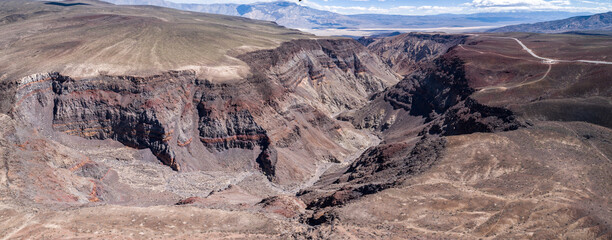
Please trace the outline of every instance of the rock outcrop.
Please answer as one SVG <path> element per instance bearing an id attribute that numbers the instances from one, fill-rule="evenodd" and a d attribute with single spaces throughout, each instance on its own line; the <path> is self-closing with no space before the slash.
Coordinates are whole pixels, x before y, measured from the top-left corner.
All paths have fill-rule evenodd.
<path id="1" fill-rule="evenodd" d="M 514 130 L 520 126 L 511 111 L 501 108 L 484 106 L 469 97 L 474 91 L 469 85 L 465 73 L 464 64 L 461 59 L 451 53 L 439 58 L 430 66 L 426 67 L 421 71 L 413 73 L 384 94 L 383 99 L 395 108 L 401 108 L 415 116 L 422 116 L 426 121 L 435 123 L 430 129 L 430 134 L 454 135 L 478 132 L 488 132 Z"/>
<path id="2" fill-rule="evenodd" d="M 484 106 L 469 98 L 473 91 L 468 85 L 461 60 L 449 53 L 430 64 L 423 58 L 419 69 L 391 88 L 397 80 L 396 75 L 366 48 L 353 40 L 297 40 L 283 44 L 277 49 L 257 51 L 238 56 L 251 67 L 252 74 L 244 80 L 224 83 L 216 83 L 197 78 L 194 71 L 177 71 L 146 77 L 104 75 L 90 78 L 76 79 L 56 73 L 34 75 L 23 79 L 16 87 L 14 116 L 52 135 L 57 132 L 87 139 L 112 139 L 130 147 L 149 150 L 159 161 L 175 170 L 243 169 L 258 169 L 270 180 L 283 183 L 298 182 L 310 177 L 321 162 L 342 162 L 350 155 L 371 144 L 372 140 L 333 118 L 336 114 L 348 110 L 357 111 L 351 120 L 355 126 L 380 130 L 385 141 L 381 146 L 369 150 L 348 168 L 330 189 L 341 186 L 354 197 L 388 187 L 406 173 L 417 173 L 421 171 L 405 169 L 425 169 L 435 161 L 436 157 L 406 161 L 406 156 L 426 139 L 406 141 L 421 135 L 443 136 L 483 131 L 511 130 L 518 127 L 510 111 Z M 417 126 L 409 131 L 398 131 L 404 133 L 401 142 L 385 135 L 388 129 L 401 128 L 407 124 Z M 308 205 L 315 206 L 328 205 L 330 200 L 319 199 Z M 412 117 L 397 117 L 393 113 L 401 110 Z M 377 179 L 375 184 L 369 187 L 363 186 L 370 178 Z M 431 140 L 426 146 L 436 143 L 444 140 Z M 382 103 L 386 106 L 381 108 L 375 103 Z M 461 41 L 460 37 L 448 41 Z"/>
<path id="3" fill-rule="evenodd" d="M 511 111 L 503 108 L 486 106 L 469 97 L 475 92 L 469 85 L 469 80 L 466 76 L 464 62 L 451 51 L 431 62 L 423 62 L 416 70 L 390 89 L 375 96 L 371 103 L 363 108 L 352 113 L 339 116 L 339 119 L 351 121 L 357 127 L 368 128 L 378 131 L 384 140 L 381 144 L 366 151 L 348 167 L 336 173 L 329 173 L 330 177 L 322 179 L 313 187 L 303 191 L 299 195 L 308 205 L 310 209 L 325 211 L 327 207 L 341 205 L 365 195 L 372 194 L 396 185 L 415 175 L 425 172 L 441 157 L 446 141 L 446 136 L 468 134 L 479 132 L 491 132 L 515 130 L 522 126 Z"/>
<path id="4" fill-rule="evenodd" d="M 201 142 L 204 146 L 217 151 L 221 151 L 232 148 L 253 149 L 257 147 L 264 149 L 270 144 L 265 131 L 257 125 L 249 111 L 236 106 L 218 111 L 213 107 L 217 97 L 211 95 L 215 86 L 196 79 L 194 71 L 177 71 L 151 77 L 107 76 L 77 80 L 55 73 L 35 75 L 23 79 L 17 90 L 17 102 L 14 114 L 35 126 L 44 126 L 53 131 L 61 132 L 68 135 L 92 139 L 113 139 L 133 148 L 148 148 L 163 163 L 176 170 L 180 170 L 182 166 L 189 166 L 193 158 L 198 158 L 186 151 L 195 140 Z"/>
<path id="5" fill-rule="evenodd" d="M 429 62 L 443 55 L 451 48 L 465 41 L 468 36 L 443 34 L 410 33 L 378 39 L 368 44 L 368 49 L 380 56 L 383 61 L 391 67 L 397 74 L 405 75 L 415 71 L 420 63 L 424 63 Z"/>
<path id="6" fill-rule="evenodd" d="M 253 52 L 238 57 L 248 63 L 255 76 L 266 76 L 280 84 L 287 90 L 295 93 L 309 100 L 318 102 L 317 108 L 326 109 L 331 113 L 338 113 L 345 110 L 354 109 L 365 105 L 369 96 L 397 83 L 398 77 L 366 48 L 354 40 L 346 39 L 338 40 L 296 40 L 282 44 L 279 48 Z"/>
<path id="7" fill-rule="evenodd" d="M 371 95 L 393 85 L 398 80 L 390 70 L 364 47 L 352 40 L 304 40 L 286 43 L 277 49 L 258 51 L 240 56 L 252 68 L 252 74 L 245 79 L 223 83 L 216 83 L 200 78 L 192 71 L 174 71 L 147 77 L 101 75 L 97 77 L 76 79 L 57 73 L 39 74 L 24 78 L 15 88 L 15 104 L 12 114 L 32 126 L 45 131 L 50 135 L 60 132 L 66 135 L 98 140 L 112 139 L 132 148 L 149 150 L 164 164 L 175 170 L 211 170 L 220 168 L 241 169 L 258 169 L 270 179 L 282 182 L 295 176 L 297 180 L 309 177 L 311 169 L 322 161 L 338 161 L 371 141 L 363 136 L 364 142 L 353 135 L 361 134 L 347 126 L 341 127 L 331 115 L 349 109 L 355 109 L 365 105 Z M 287 151 L 278 151 L 277 148 L 293 148 L 301 145 L 312 145 L 301 152 L 299 158 Z M 322 141 L 329 144 L 318 144 Z"/>

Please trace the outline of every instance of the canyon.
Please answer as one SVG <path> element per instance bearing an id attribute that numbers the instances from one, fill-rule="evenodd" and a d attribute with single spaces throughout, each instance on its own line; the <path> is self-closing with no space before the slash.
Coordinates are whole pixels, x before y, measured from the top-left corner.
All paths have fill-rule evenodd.
<path id="1" fill-rule="evenodd" d="M 0 31 L 17 34 L 0 36 L 0 96 L 0 236 L 4 239 L 37 238 L 163 238 L 338 239 L 459 238 L 463 239 L 532 238 L 609 239 L 612 235 L 612 144 L 612 86 L 608 83 L 612 65 L 602 64 L 612 52 L 609 36 L 526 34 L 479 34 L 406 33 L 359 42 L 348 38 L 321 38 L 260 21 L 159 8 L 125 7 L 89 0 L 68 6 L 35 1 L 3 1 Z M 78 40 L 55 37 L 65 33 L 82 33 Z M 139 34 L 127 38 L 115 37 L 140 28 Z M 550 63 L 535 57 L 569 60 Z"/>

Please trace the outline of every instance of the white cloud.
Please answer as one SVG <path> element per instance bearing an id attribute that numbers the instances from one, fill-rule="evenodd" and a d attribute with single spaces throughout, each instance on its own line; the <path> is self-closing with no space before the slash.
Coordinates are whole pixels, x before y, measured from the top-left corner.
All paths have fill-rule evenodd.
<path id="1" fill-rule="evenodd" d="M 594 7 L 587 7 L 574 4 L 569 0 L 473 0 L 462 5 L 466 6 L 470 12 L 491 12 L 514 11 L 557 11 L 580 12 L 603 12 L 611 10 L 610 6 L 606 7 L 602 6 Z"/>
<path id="2" fill-rule="evenodd" d="M 412 10 L 418 8 L 415 6 L 399 6 L 397 7 L 396 8 L 396 9 L 403 10 Z"/>

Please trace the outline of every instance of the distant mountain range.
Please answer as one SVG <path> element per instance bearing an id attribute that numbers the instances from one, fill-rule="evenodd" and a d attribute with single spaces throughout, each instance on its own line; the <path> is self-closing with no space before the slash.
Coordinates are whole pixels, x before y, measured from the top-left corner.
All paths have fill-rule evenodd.
<path id="1" fill-rule="evenodd" d="M 150 5 L 166 7 L 190 11 L 201 12 L 234 16 L 240 16 L 253 19 L 271 21 L 275 22 L 280 25 L 292 28 L 297 28 L 308 29 L 320 27 L 330 28 L 341 27 L 346 25 L 353 26 L 359 24 L 351 22 L 351 18 L 343 15 L 331 12 L 318 10 L 293 3 L 287 2 L 274 2 L 247 4 L 236 4 L 232 3 L 224 4 L 191 4 L 177 3 L 160 0 L 104 0 L 111 3 L 121 5 Z"/>
<path id="2" fill-rule="evenodd" d="M 510 12 L 467 14 L 447 14 L 418 16 L 374 14 L 344 15 L 332 12 L 319 10 L 289 2 L 274 2 L 247 4 L 191 4 L 177 3 L 160 0 L 104 0 L 111 3 L 122 5 L 153 5 L 191 11 L 237 16 L 261 20 L 273 21 L 282 26 L 306 30 L 339 29 L 365 29 L 374 33 L 381 32 L 419 30 L 427 30 L 434 31 L 438 28 L 466 28 L 465 31 L 480 31 L 496 27 L 513 24 L 530 23 L 560 19 L 586 14 L 584 13 L 560 12 Z"/>
<path id="3" fill-rule="evenodd" d="M 523 24 L 508 26 L 490 30 L 488 32 L 524 32 L 547 33 L 556 33 L 580 31 L 612 31 L 612 12 L 609 12 L 587 16 L 583 16 L 573 17 L 561 20 L 542 22 L 531 24 Z"/>

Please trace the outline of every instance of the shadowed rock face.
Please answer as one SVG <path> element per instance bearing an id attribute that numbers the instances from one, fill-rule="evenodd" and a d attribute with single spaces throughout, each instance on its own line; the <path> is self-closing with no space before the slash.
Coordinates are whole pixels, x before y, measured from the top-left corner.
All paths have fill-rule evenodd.
<path id="1" fill-rule="evenodd" d="M 410 75 L 383 95 L 384 100 L 396 108 L 401 108 L 413 115 L 424 117 L 426 122 L 434 122 L 429 131 L 430 134 L 454 135 L 467 134 L 478 132 L 489 132 L 513 130 L 517 129 L 520 125 L 516 120 L 511 111 L 502 108 L 490 107 L 481 104 L 469 97 L 474 91 L 469 85 L 469 81 L 466 77 L 464 62 L 451 53 L 436 60 L 433 65 Z"/>
<path id="2" fill-rule="evenodd" d="M 324 182 L 320 185 L 303 191 L 297 194 L 307 203 L 309 208 L 317 210 L 343 205 L 367 195 L 373 194 L 397 185 L 402 181 L 412 176 L 426 172 L 441 156 L 446 143 L 446 138 L 429 137 L 422 139 L 415 143 L 384 143 L 369 149 L 347 168 L 335 178 L 333 182 Z M 309 220 L 319 224 L 327 222 L 314 215 Z"/>
<path id="3" fill-rule="evenodd" d="M 159 110 L 164 107 L 171 108 L 175 114 L 181 107 L 184 113 L 190 111 L 184 107 L 190 99 L 185 97 L 172 101 L 167 97 L 157 95 L 162 93 L 171 94 L 179 94 L 187 89 L 172 89 L 181 86 L 187 76 L 175 74 L 167 74 L 169 75 L 150 78 L 110 77 L 79 81 L 62 76 L 52 82 L 53 88 L 53 129 L 71 135 L 95 139 L 114 139 L 128 146 L 139 148 L 148 148 L 165 164 L 176 170 L 181 169 L 176 160 L 176 153 L 171 148 L 169 142 L 174 139 L 190 126 L 191 122 L 185 120 L 182 114 L 176 116 L 164 116 Z M 169 127 L 169 122 L 174 120 L 173 117 L 179 118 L 178 125 L 186 125 L 182 128 L 177 129 Z M 166 85 L 161 89 L 162 83 L 166 79 L 170 79 Z"/>
<path id="4" fill-rule="evenodd" d="M 600 200 L 600 194 L 592 190 L 584 191 L 586 185 L 590 189 L 610 189 L 610 184 L 600 184 L 594 179 L 609 178 L 608 174 L 589 170 L 592 165 L 609 173 L 610 151 L 600 149 L 611 141 L 599 139 L 593 141 L 589 132 L 596 131 L 608 136 L 610 129 L 591 124 L 568 121 L 591 121 L 596 124 L 609 124 L 607 112 L 603 111 L 609 104 L 609 87 L 598 73 L 608 72 L 609 66 L 593 64 L 589 65 L 570 63 L 550 66 L 546 71 L 546 63 L 535 60 L 517 44 L 512 45 L 485 38 L 479 41 L 453 48 L 434 61 L 415 66 L 415 70 L 392 88 L 375 96 L 369 104 L 357 111 L 340 115 L 339 119 L 350 121 L 357 127 L 377 130 L 384 141 L 380 145 L 370 148 L 348 167 L 328 172 L 314 186 L 299 193 L 299 197 L 315 212 L 306 219 L 309 224 L 345 222 L 349 219 L 361 219 L 353 222 L 361 227 L 364 220 L 387 215 L 379 220 L 392 222 L 393 228 L 410 225 L 427 228 L 414 235 L 427 235 L 426 231 L 452 231 L 458 226 L 476 234 L 458 235 L 448 238 L 470 238 L 475 236 L 511 238 L 521 235 L 527 238 L 540 234 L 552 237 L 553 232 L 562 232 L 571 238 L 607 238 L 610 234 L 609 221 L 600 221 L 610 217 L 600 217 L 598 208 L 609 205 L 606 200 Z M 469 207 L 470 214 L 480 215 L 471 209 L 476 206 L 487 209 L 485 202 L 494 199 L 511 202 L 507 204 L 494 203 L 493 207 L 504 206 L 483 222 L 479 220 L 460 226 L 463 216 L 456 216 L 456 210 L 473 204 L 476 198 L 484 201 Z M 543 54 L 559 54 L 556 46 L 547 50 L 549 37 L 535 36 L 528 45 L 539 46 Z M 551 178 L 549 174 L 557 174 L 554 181 L 566 181 L 561 194 L 550 194 L 556 190 L 539 190 Z M 542 228 L 537 233 L 516 231 L 518 225 L 531 229 L 541 221 Z M 561 218 L 581 230 L 567 230 L 566 226 L 551 224 Z M 542 201 L 533 199 L 559 197 L 572 200 L 554 201 Z M 578 171 L 554 169 L 575 167 Z M 547 121 L 537 121 L 529 113 Z M 405 227 L 403 232 L 411 232 L 413 227 Z M 448 222 L 448 226 L 439 223 L 441 218 Z M 488 80 L 491 87 L 479 85 Z M 424 211 L 414 210 L 430 204 Z M 572 109 L 583 104 L 591 107 Z M 545 164 L 530 161 L 550 161 Z M 572 199 L 573 192 L 581 194 Z M 539 215 L 537 211 L 551 212 Z M 401 213 L 397 213 L 398 209 L 406 209 Z M 440 237 L 439 232 L 431 237 Z M 599 48 L 604 52 L 610 48 Z M 395 202 L 391 207 L 385 204 Z"/>
<path id="5" fill-rule="evenodd" d="M 410 73 L 417 69 L 419 63 L 431 61 L 446 53 L 451 48 L 466 41 L 467 36 L 457 35 L 435 34 L 413 33 L 409 33 L 385 38 L 381 38 L 367 45 L 369 50 L 380 56 L 384 62 L 390 66 L 397 74 L 405 75 Z"/>
<path id="6" fill-rule="evenodd" d="M 238 57 L 249 64 L 256 77 L 265 76 L 276 81 L 288 91 L 294 92 L 306 98 L 314 99 L 322 104 L 319 108 L 328 110 L 334 114 L 344 110 L 348 110 L 363 106 L 370 95 L 383 90 L 397 82 L 397 76 L 374 55 L 369 52 L 366 48 L 354 40 L 346 39 L 339 40 L 296 40 L 282 44 L 279 48 L 252 52 Z"/>
<path id="7" fill-rule="evenodd" d="M 465 74 L 465 63 L 453 53 L 449 53 L 428 64 L 422 64 L 418 70 L 407 76 L 397 84 L 386 91 L 376 95 L 371 104 L 357 111 L 350 116 L 341 116 L 347 120 L 350 120 L 354 125 L 363 128 L 370 128 L 385 131 L 391 128 L 397 130 L 392 126 L 415 125 L 407 123 L 417 121 L 406 116 L 412 116 L 422 120 L 427 128 L 421 135 L 426 132 L 435 135 L 452 135 L 467 134 L 477 132 L 489 132 L 515 130 L 521 125 L 515 118 L 512 112 L 503 108 L 486 106 L 469 97 L 476 91 L 469 86 L 469 81 Z M 396 118 L 398 108 L 406 115 L 402 120 Z M 380 113 L 374 117 L 370 113 Z"/>
<path id="8" fill-rule="evenodd" d="M 503 108 L 485 106 L 470 98 L 474 91 L 469 85 L 465 72 L 465 62 L 450 51 L 432 62 L 420 65 L 418 69 L 391 88 L 377 95 L 370 104 L 351 114 L 340 118 L 352 121 L 355 126 L 369 128 L 380 131 L 384 141 L 380 145 L 370 148 L 349 166 L 334 173 L 329 173 L 329 178 L 324 178 L 312 187 L 298 194 L 312 209 L 319 210 L 334 206 L 342 205 L 366 195 L 370 195 L 402 183 L 406 179 L 426 171 L 441 157 L 446 143 L 446 136 L 469 134 L 479 132 L 494 132 L 515 130 L 522 126 L 511 111 Z M 329 220 L 322 221 L 315 213 L 309 220 L 318 224 Z M 405 116 L 392 121 L 387 120 L 398 111 Z M 370 113 L 381 113 L 373 119 Z"/>
<path id="9" fill-rule="evenodd" d="M 283 155 L 281 162 L 292 165 L 290 171 L 311 171 L 299 168 L 301 162 L 315 165 L 317 161 L 328 161 L 341 158 L 349 149 L 333 143 L 343 141 L 342 132 L 314 133 L 325 128 L 341 129 L 329 115 L 338 111 L 357 108 L 366 103 L 369 95 L 388 87 L 397 80 L 388 68 L 362 46 L 352 40 L 307 40 L 288 43 L 275 50 L 254 52 L 241 56 L 254 69 L 253 74 L 246 79 L 237 82 L 215 83 L 197 78 L 194 71 L 174 71 L 148 77 L 118 76 L 104 76 L 76 79 L 56 73 L 35 75 L 23 79 L 16 88 L 14 115 L 35 127 L 40 127 L 52 134 L 56 132 L 88 139 L 112 139 L 132 148 L 148 149 L 164 164 L 175 170 L 208 170 L 211 161 L 224 166 L 225 152 L 231 149 L 241 149 L 254 154 L 242 163 L 260 170 L 270 179 L 277 179 L 278 152 L 275 147 L 291 148 L 301 144 L 318 143 L 322 138 L 312 135 L 320 134 L 333 144 L 309 148 L 305 158 L 290 158 Z M 292 174 L 283 166 L 285 176 L 281 180 Z M 299 130 L 303 127 L 314 127 L 307 131 Z M 211 160 L 210 154 L 217 156 L 215 160 Z M 285 129 L 292 134 L 284 136 Z M 271 120 L 280 124 L 270 124 Z"/>
<path id="10" fill-rule="evenodd" d="M 75 136 L 91 139 L 113 139 L 133 148 L 148 148 L 160 161 L 176 170 L 180 170 L 182 165 L 188 165 L 190 159 L 197 156 L 185 156 L 181 149 L 189 148 L 194 139 L 201 141 L 204 146 L 220 151 L 232 148 L 253 149 L 258 146 L 269 146 L 266 133 L 254 120 L 249 111 L 236 106 L 218 112 L 209 105 L 218 98 L 211 95 L 213 86 L 196 79 L 193 72 L 183 71 L 142 78 L 126 76 L 102 76 L 97 78 L 77 80 L 55 73 L 35 76 L 22 82 L 17 93 L 19 101 L 15 114 L 24 117 L 33 125 L 50 125 L 44 120 L 51 120 L 52 130 Z M 52 116 L 32 119 L 30 114 L 37 111 L 43 113 L 52 112 Z"/>
<path id="11" fill-rule="evenodd" d="M 206 108 L 205 103 L 201 101 L 198 105 L 198 111 L 199 121 L 198 127 L 200 140 L 207 146 L 219 150 L 234 148 L 239 148 L 252 149 L 257 145 L 268 145 L 269 140 L 264 129 L 257 125 L 257 124 L 248 110 L 242 110 L 236 109 L 225 114 L 216 112 L 215 108 Z"/>
<path id="12" fill-rule="evenodd" d="M 206 78 L 191 71 L 171 71 L 155 75 L 152 70 L 135 73 L 112 67 L 116 72 L 89 75 L 46 73 L 23 78 L 9 74 L 0 76 L 21 80 L 0 82 L 0 109 L 10 111 L 11 116 L 0 114 L 0 217 L 0 232 L 10 238 L 64 238 L 68 237 L 119 238 L 130 235 L 146 239 L 167 236 L 190 238 L 341 239 L 350 238 L 369 239 L 419 236 L 427 238 L 471 239 L 486 238 L 610 238 L 610 194 L 612 190 L 612 131 L 608 128 L 580 122 L 559 122 L 585 119 L 609 127 L 610 84 L 606 80 L 609 67 L 569 61 L 548 66 L 525 52 L 514 40 L 502 41 L 496 36 L 472 36 L 456 48 L 450 46 L 466 37 L 428 34 L 377 39 L 370 45 L 382 42 L 380 56 L 351 40 L 304 40 L 285 42 L 275 49 L 260 50 L 267 45 L 251 46 L 233 35 L 202 34 L 223 42 L 232 40 L 231 62 L 239 62 L 245 71 L 236 78 Z M 155 22 L 127 15 L 118 9 L 121 16 L 92 16 L 77 10 L 99 5 L 96 1 L 81 0 L 91 5 L 70 7 L 44 6 L 75 11 L 56 15 L 86 18 L 94 25 L 119 22 L 129 25 L 132 20 L 153 25 L 140 39 L 155 40 L 169 35 L 155 30 L 186 28 L 190 34 L 172 31 L 172 36 L 198 35 L 195 26 L 207 28 L 214 23 L 185 24 L 198 15 L 184 12 L 178 20 L 158 11 Z M 43 52 L 35 58 L 50 61 L 34 68 L 12 69 L 14 74 L 46 67 L 32 72 L 61 70 L 52 67 L 92 56 L 79 51 L 69 53 Z M 31 17 L 7 17 L 15 33 L 35 32 L 46 43 L 73 46 L 63 38 L 50 38 L 43 34 L 47 24 L 28 24 Z M 588 45 L 569 41 L 563 46 L 588 46 L 571 53 L 573 59 L 585 59 L 583 50 L 598 56 L 597 60 L 605 60 L 609 39 L 587 37 Z M 545 40 L 566 41 L 566 35 L 528 37 L 524 42 L 540 55 L 563 54 Z M 186 56 L 171 37 L 172 54 L 162 52 L 166 48 L 153 41 L 162 58 L 151 62 L 185 64 L 175 56 Z M 16 59 L 5 67 L 41 63 L 5 53 L 5 59 Z M 190 53 L 218 47 L 206 41 L 197 41 L 198 48 L 188 45 Z M 22 48 L 45 51 L 26 34 Z M 122 64 L 126 54 L 95 60 Z M 391 68 L 407 71 L 401 82 Z M 140 55 L 148 61 L 134 60 L 147 65 L 156 54 Z M 90 42 L 74 48 L 96 50 Z M 259 36 L 237 31 L 255 41 Z M 571 115 L 566 114 L 568 106 L 577 106 Z M 123 54 L 143 51 L 132 47 Z M 533 119 L 546 110 L 544 120 Z M 206 64 L 190 57 L 188 63 Z M 151 50 L 139 40 L 133 44 Z M 574 97 L 584 98 L 568 105 Z M 104 42 L 115 43 L 104 35 Z M 120 39 L 124 36 L 108 30 Z M 172 68 L 170 64 L 156 70 Z"/>

